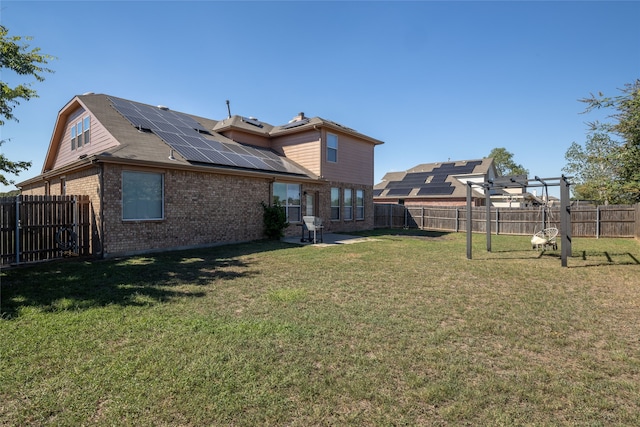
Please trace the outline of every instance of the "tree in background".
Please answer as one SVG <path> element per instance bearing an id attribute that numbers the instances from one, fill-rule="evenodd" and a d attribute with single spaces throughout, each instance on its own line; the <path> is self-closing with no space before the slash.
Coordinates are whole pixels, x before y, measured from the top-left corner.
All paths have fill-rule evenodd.
<path id="1" fill-rule="evenodd" d="M 567 163 L 563 170 L 571 174 L 574 183 L 572 187 L 574 198 L 581 200 L 591 200 L 598 204 L 616 203 L 616 195 L 619 190 L 616 183 L 617 171 L 619 167 L 615 153 L 619 147 L 618 143 L 612 140 L 608 134 L 599 132 L 594 132 L 586 136 L 587 140 L 584 147 L 574 142 L 571 145 L 565 155 Z"/>
<path id="2" fill-rule="evenodd" d="M 521 175 L 528 175 L 528 170 L 524 168 L 521 164 L 516 164 L 513 158 L 513 154 L 504 148 L 493 148 L 487 157 L 494 159 L 494 164 L 498 173 L 500 176 Z"/>
<path id="3" fill-rule="evenodd" d="M 45 81 L 42 74 L 53 71 L 43 66 L 54 57 L 41 53 L 39 48 L 32 48 L 27 44 L 21 43 L 23 38 L 19 36 L 9 36 L 7 28 L 0 24 L 0 71 L 7 69 L 20 76 L 31 76 L 40 82 Z M 38 96 L 36 91 L 30 87 L 29 83 L 11 87 L 4 81 L 0 81 L 0 126 L 4 125 L 5 120 L 17 120 L 13 113 L 13 109 L 23 100 L 27 101 Z M 4 173 L 15 175 L 31 166 L 31 161 L 12 161 L 6 158 L 4 154 L 0 154 L 0 183 L 7 185 L 14 183 L 5 177 Z M 0 146 L 8 141 L 0 140 Z M 27 36 L 26 40 L 31 40 Z"/>
<path id="4" fill-rule="evenodd" d="M 564 156 L 569 162 L 563 170 L 576 175 L 576 185 L 574 189 L 574 196 L 592 199 L 600 203 L 627 203 L 631 204 L 640 202 L 640 78 L 633 83 L 627 84 L 620 91 L 621 95 L 614 97 L 605 97 L 602 93 L 578 100 L 588 105 L 583 113 L 588 113 L 597 109 L 614 109 L 614 113 L 607 117 L 613 120 L 604 123 L 597 121 L 588 123 L 589 129 L 584 149 L 574 142 Z M 598 175 L 594 171 L 600 171 L 605 175 Z"/>

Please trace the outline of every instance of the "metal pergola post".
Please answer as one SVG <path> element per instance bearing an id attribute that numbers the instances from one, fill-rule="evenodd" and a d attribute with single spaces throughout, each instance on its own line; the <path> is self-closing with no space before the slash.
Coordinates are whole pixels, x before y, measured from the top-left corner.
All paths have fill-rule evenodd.
<path id="1" fill-rule="evenodd" d="M 489 186 L 485 184 L 484 188 L 485 192 L 486 218 L 485 224 L 486 230 L 486 247 L 488 252 L 491 252 L 491 212 L 490 191 Z"/>
<path id="2" fill-rule="evenodd" d="M 561 229 L 562 233 L 561 248 L 561 262 L 563 267 L 567 267 L 567 259 L 572 254 L 571 241 L 571 231 L 570 196 L 569 190 L 570 188 L 569 178 L 563 175 L 559 178 L 548 178 L 542 179 L 535 175 L 535 180 L 541 184 L 535 185 L 529 185 L 529 180 L 525 183 L 521 183 L 511 178 L 510 183 L 519 185 L 524 188 L 529 187 L 544 187 L 544 191 L 546 199 L 545 203 L 549 203 L 548 190 L 548 186 L 559 186 L 561 199 Z M 467 180 L 467 198 L 466 202 L 467 210 L 467 259 L 472 259 L 472 186 L 475 184 Z M 486 209 L 486 223 L 487 251 L 491 253 L 490 202 L 490 189 L 496 186 L 493 180 L 489 180 L 480 185 L 485 189 Z M 547 219 L 543 213 L 543 229 L 545 228 Z M 498 230 L 497 211 L 496 212 L 496 235 Z M 511 186 L 502 184 L 498 188 L 507 188 Z M 558 181 L 558 183 L 551 184 L 545 181 Z"/>
<path id="3" fill-rule="evenodd" d="M 570 204 L 569 190 L 570 184 L 564 174 L 561 178 L 560 186 L 561 204 L 561 228 L 562 232 L 561 247 L 561 261 L 563 267 L 567 267 L 567 258 L 571 256 L 572 250 L 571 244 L 572 238 Z"/>
<path id="4" fill-rule="evenodd" d="M 472 259 L 472 183 L 468 181 L 467 184 L 467 198 L 466 202 L 467 210 L 467 221 L 466 219 L 467 225 L 466 224 L 467 231 L 467 259 Z"/>

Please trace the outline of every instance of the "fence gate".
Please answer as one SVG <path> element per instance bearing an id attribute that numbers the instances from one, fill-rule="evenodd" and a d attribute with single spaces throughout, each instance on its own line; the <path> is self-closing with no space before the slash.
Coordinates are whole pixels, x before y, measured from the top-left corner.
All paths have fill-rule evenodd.
<path id="1" fill-rule="evenodd" d="M 91 254 L 91 229 L 90 202 L 88 196 L 18 196 L 0 198 L 0 265 L 6 265 L 48 260 L 70 256 L 87 256 Z"/>

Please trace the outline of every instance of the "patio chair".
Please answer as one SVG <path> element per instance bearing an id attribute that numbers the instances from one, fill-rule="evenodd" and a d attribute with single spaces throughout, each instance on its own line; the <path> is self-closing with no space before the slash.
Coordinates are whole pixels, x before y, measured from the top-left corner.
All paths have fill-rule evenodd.
<path id="1" fill-rule="evenodd" d="M 313 244 L 317 243 L 317 233 L 319 230 L 320 238 L 320 242 L 323 242 L 323 236 L 322 234 L 323 230 L 322 219 L 318 217 L 312 216 L 303 216 L 303 221 L 309 232 L 313 232 Z"/>

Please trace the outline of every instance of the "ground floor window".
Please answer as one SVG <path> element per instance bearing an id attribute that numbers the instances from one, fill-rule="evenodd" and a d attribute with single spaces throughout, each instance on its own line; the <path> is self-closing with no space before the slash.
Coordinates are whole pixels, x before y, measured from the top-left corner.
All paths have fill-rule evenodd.
<path id="1" fill-rule="evenodd" d="M 163 187 L 163 175 L 159 173 L 153 173 L 126 171 L 122 173 L 122 211 L 124 220 L 156 220 L 163 219 L 163 198 L 164 194 Z"/>
<path id="2" fill-rule="evenodd" d="M 331 220 L 339 220 L 340 218 L 340 189 L 338 188 L 331 188 Z"/>
<path id="3" fill-rule="evenodd" d="M 352 220 L 353 218 L 353 207 L 352 190 L 350 189 L 344 189 L 344 197 L 343 201 L 344 205 L 344 219 L 347 220 Z"/>
<path id="4" fill-rule="evenodd" d="M 274 203 L 277 203 L 284 207 L 287 215 L 287 221 L 292 222 L 297 222 L 301 221 L 301 187 L 299 184 L 279 183 L 277 182 L 273 184 L 273 199 Z"/>
<path id="5" fill-rule="evenodd" d="M 356 190 L 356 220 L 360 220 L 364 219 L 364 190 Z"/>

